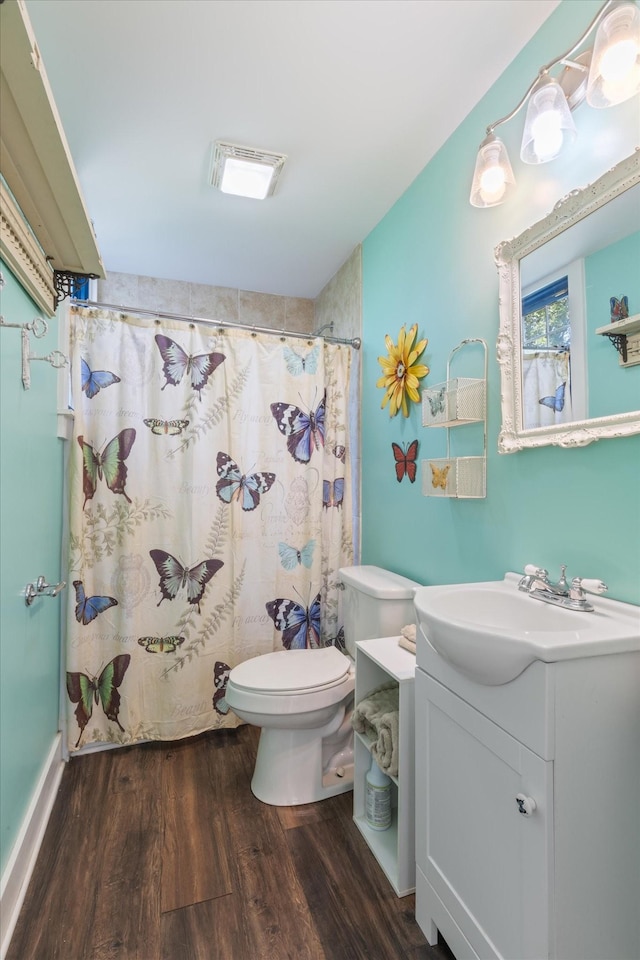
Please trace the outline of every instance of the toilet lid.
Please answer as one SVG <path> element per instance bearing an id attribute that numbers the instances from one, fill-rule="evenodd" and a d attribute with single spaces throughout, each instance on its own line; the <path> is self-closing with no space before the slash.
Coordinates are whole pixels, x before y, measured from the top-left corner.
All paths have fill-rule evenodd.
<path id="1" fill-rule="evenodd" d="M 327 648 L 279 651 L 258 656 L 239 664 L 232 669 L 229 680 L 236 687 L 257 692 L 277 694 L 310 691 L 333 686 L 345 679 L 349 671 L 351 661 L 334 647 Z"/>

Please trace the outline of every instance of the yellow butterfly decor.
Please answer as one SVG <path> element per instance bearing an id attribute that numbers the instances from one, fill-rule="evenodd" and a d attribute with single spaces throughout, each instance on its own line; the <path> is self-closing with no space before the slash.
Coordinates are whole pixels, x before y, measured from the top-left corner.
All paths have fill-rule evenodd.
<path id="1" fill-rule="evenodd" d="M 447 477 L 451 464 L 448 464 L 441 468 L 436 467 L 433 463 L 429 463 L 432 473 L 432 484 L 433 488 L 440 488 L 444 490 L 446 489 L 447 481 Z"/>

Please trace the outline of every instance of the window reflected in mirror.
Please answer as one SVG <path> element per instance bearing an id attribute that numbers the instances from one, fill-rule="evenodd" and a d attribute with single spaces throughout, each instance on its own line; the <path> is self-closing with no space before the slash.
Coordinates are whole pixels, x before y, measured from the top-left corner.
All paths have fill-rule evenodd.
<path id="1" fill-rule="evenodd" d="M 640 431 L 640 176 L 640 148 L 588 186 L 575 190 L 557 202 L 547 217 L 495 248 L 500 284 L 500 329 L 497 352 L 501 370 L 502 421 L 498 444 L 500 452 L 509 453 L 523 448 L 554 444 L 569 446 L 587 444 L 598 438 L 630 435 Z"/>

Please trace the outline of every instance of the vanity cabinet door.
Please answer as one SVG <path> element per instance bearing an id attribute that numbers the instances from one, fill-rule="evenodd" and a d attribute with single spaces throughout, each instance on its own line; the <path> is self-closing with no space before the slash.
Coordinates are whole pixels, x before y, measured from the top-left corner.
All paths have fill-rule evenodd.
<path id="1" fill-rule="evenodd" d="M 552 762 L 547 763 L 419 668 L 416 673 L 417 864 L 426 880 L 416 888 L 416 916 L 428 938 L 436 924 L 445 938 L 460 943 L 460 933 L 478 956 L 540 960 L 550 956 L 549 923 L 553 857 Z M 447 922 L 453 922 L 457 929 L 446 931 Z"/>

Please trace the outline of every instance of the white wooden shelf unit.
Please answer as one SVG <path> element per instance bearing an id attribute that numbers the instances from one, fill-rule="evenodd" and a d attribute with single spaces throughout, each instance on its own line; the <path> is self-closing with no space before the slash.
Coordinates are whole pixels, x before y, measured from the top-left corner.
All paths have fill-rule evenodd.
<path id="1" fill-rule="evenodd" d="M 388 830 L 380 831 L 369 828 L 366 819 L 366 776 L 371 764 L 371 741 L 361 734 L 354 732 L 354 821 L 398 896 L 403 897 L 415 891 L 415 787 L 414 680 L 416 659 L 414 654 L 399 646 L 398 636 L 359 641 L 356 644 L 356 680 L 355 699 L 356 705 L 374 689 L 394 679 L 399 685 L 398 762 L 398 777 L 392 777 L 392 822 Z"/>

